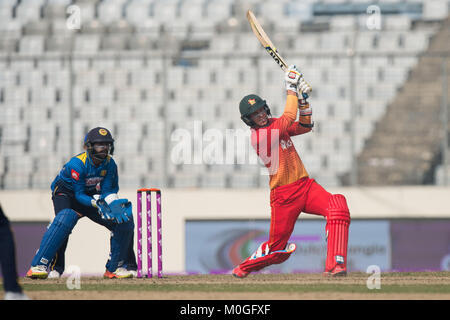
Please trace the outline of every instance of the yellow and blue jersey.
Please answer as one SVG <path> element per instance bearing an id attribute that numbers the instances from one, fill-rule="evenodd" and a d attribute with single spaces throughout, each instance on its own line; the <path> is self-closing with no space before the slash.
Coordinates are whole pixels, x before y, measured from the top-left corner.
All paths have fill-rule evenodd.
<path id="1" fill-rule="evenodd" d="M 92 206 L 91 200 L 94 194 L 98 194 L 105 196 L 109 194 L 118 192 L 118 177 L 117 166 L 112 157 L 108 156 L 100 165 L 96 166 L 93 164 L 92 160 L 87 152 L 83 152 L 71 158 L 63 167 L 52 183 L 51 187 L 53 194 L 62 188 L 66 192 L 72 192 L 77 201 L 86 206 Z"/>

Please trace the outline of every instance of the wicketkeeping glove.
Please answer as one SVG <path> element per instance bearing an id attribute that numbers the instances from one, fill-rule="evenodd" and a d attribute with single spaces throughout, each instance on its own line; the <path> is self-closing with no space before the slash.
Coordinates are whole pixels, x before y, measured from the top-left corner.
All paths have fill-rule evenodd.
<path id="1" fill-rule="evenodd" d="M 117 223 L 121 223 L 129 221 L 132 216 L 132 206 L 131 202 L 126 199 L 119 199 L 112 202 L 111 202 L 109 206 L 111 210 L 111 214 L 113 217 L 117 222 Z"/>
<path id="2" fill-rule="evenodd" d="M 96 205 L 100 214 L 101 215 L 103 219 L 108 220 L 114 219 L 113 218 L 111 214 L 111 209 L 107 203 L 104 199 L 99 199 L 97 200 L 96 201 Z"/>

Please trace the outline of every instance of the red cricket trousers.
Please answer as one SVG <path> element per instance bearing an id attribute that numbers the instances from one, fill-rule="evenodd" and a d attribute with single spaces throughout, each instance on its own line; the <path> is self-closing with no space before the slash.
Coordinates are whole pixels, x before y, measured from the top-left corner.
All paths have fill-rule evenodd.
<path id="1" fill-rule="evenodd" d="M 248 272 L 257 271 L 269 265 L 280 263 L 288 259 L 291 253 L 287 253 L 283 252 L 294 229 L 295 224 L 301 212 L 324 216 L 328 221 L 328 215 L 333 212 L 334 195 L 328 192 L 313 179 L 306 177 L 290 184 L 278 187 L 273 189 L 270 194 L 271 208 L 271 222 L 270 227 L 269 240 L 260 246 L 259 251 L 263 253 L 256 257 L 253 255 L 240 264 L 240 268 L 244 271 Z M 348 211 L 344 198 L 341 196 L 344 200 L 339 202 L 342 204 L 334 207 L 339 207 L 339 212 Z M 344 240 L 345 248 L 340 248 L 332 251 L 342 251 L 341 255 L 346 256 L 347 239 Z M 333 264 L 333 260 L 329 263 Z M 278 253 L 270 254 L 274 252 Z"/>

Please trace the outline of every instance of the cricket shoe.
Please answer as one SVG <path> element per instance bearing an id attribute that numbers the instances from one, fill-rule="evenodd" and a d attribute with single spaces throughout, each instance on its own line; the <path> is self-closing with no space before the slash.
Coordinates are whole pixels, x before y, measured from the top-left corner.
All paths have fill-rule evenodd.
<path id="1" fill-rule="evenodd" d="M 131 273 L 133 278 L 136 278 L 137 276 L 137 271 L 135 270 L 128 270 L 129 273 Z"/>
<path id="2" fill-rule="evenodd" d="M 337 265 L 330 271 L 326 271 L 322 274 L 325 276 L 338 277 L 343 277 L 347 276 L 347 272 L 345 268 L 339 265 Z"/>
<path id="3" fill-rule="evenodd" d="M 30 299 L 26 294 L 22 292 L 18 292 L 6 291 L 4 296 L 4 300 L 30 300 Z"/>
<path id="4" fill-rule="evenodd" d="M 247 277 L 250 273 L 251 272 L 246 272 L 241 269 L 239 265 L 232 270 L 232 275 L 237 278 L 243 278 Z"/>
<path id="5" fill-rule="evenodd" d="M 297 247 L 295 243 L 288 243 L 285 249 L 287 253 L 293 253 L 296 249 Z"/>
<path id="6" fill-rule="evenodd" d="M 47 279 L 48 275 L 47 267 L 44 265 L 40 265 L 32 267 L 28 270 L 28 271 L 26 275 L 27 278 L 36 279 Z"/>
<path id="7" fill-rule="evenodd" d="M 48 275 L 48 279 L 58 279 L 62 276 L 61 275 L 57 270 L 54 270 L 50 271 Z"/>
<path id="8" fill-rule="evenodd" d="M 107 279 L 117 279 L 132 278 L 133 276 L 132 272 L 129 271 L 124 268 L 117 268 L 115 272 L 111 272 L 108 270 L 106 270 L 103 277 Z"/>

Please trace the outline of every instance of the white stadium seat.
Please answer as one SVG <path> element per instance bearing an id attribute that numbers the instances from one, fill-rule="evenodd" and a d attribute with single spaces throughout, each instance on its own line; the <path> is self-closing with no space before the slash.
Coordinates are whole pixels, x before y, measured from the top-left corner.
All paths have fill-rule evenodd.
<path id="1" fill-rule="evenodd" d="M 313 88 L 310 100 L 316 125 L 312 133 L 293 139 L 309 173 L 327 186 L 339 185 L 339 177 L 351 167 L 351 125 L 356 124 L 355 152 L 361 151 L 375 124 L 381 118 L 419 60 L 419 55 L 427 50 L 430 40 L 437 30 L 434 22 L 448 15 L 448 1 L 419 1 L 423 6 L 423 15 L 383 14 L 379 30 L 368 30 L 367 15 L 347 15 L 313 16 L 315 5 L 342 4 L 343 0 L 268 0 L 264 1 L 204 0 L 20 0 L 1 0 L 0 5 L 0 107 L 2 111 L 0 119 L 0 174 L 6 161 L 14 161 L 14 173 L 25 165 L 24 174 L 15 182 L 10 172 L 0 178 L 6 188 L 47 188 L 62 163 L 74 149 L 81 151 L 81 143 L 75 146 L 69 142 L 72 125 L 76 141 L 81 141 L 89 127 L 103 124 L 116 132 L 118 158 L 124 165 L 121 187 L 135 187 L 140 184 L 163 183 L 165 167 L 164 160 L 173 144 L 170 140 L 173 129 L 184 128 L 191 130 L 196 120 L 202 123 L 204 132 L 221 132 L 231 128 L 249 130 L 241 120 L 238 105 L 244 94 L 255 93 L 265 98 L 275 117 L 281 116 L 285 105 L 284 74 L 263 49 L 251 31 L 245 17 L 238 12 L 252 9 L 287 62 L 296 64 Z M 257 167 L 226 165 L 177 166 L 168 162 L 170 183 L 176 187 L 227 187 L 238 188 L 267 187 L 267 176 L 259 175 Z M 77 5 L 81 11 L 81 31 L 67 29 L 65 11 L 68 5 Z M 29 170 L 29 161 L 51 153 L 55 158 L 47 165 L 38 160 L 33 171 Z M 353 61 L 355 78 L 351 79 L 351 63 L 350 49 L 354 46 L 357 54 Z M 354 81 L 354 104 L 351 103 L 350 80 Z M 404 4 L 401 0 L 377 2 L 382 6 L 386 3 Z M 349 4 L 365 4 L 365 0 L 351 0 Z M 137 158 L 128 161 L 126 154 L 137 154 Z M 24 160 L 15 161 L 19 154 Z"/>

